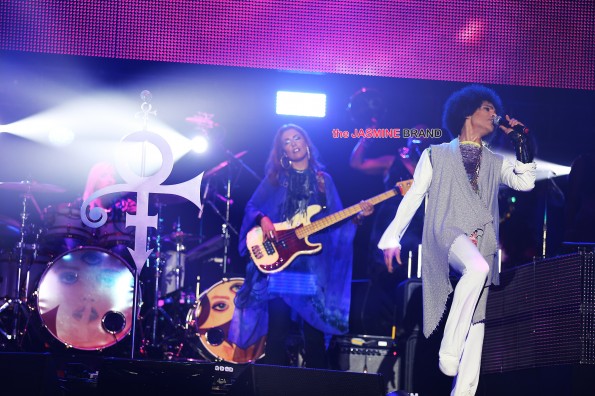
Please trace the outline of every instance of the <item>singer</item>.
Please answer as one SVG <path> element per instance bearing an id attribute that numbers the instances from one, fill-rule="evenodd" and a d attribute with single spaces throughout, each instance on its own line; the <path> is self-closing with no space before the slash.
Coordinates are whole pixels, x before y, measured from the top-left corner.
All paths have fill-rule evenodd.
<path id="1" fill-rule="evenodd" d="M 447 318 L 439 352 L 439 368 L 444 374 L 454 377 L 451 395 L 472 395 L 476 392 L 479 378 L 484 332 L 484 325 L 488 286 L 499 283 L 497 261 L 499 213 L 498 206 L 498 190 L 501 183 L 520 191 L 528 191 L 534 188 L 536 167 L 525 139 L 519 139 L 519 132 L 513 130 L 520 122 L 507 116 L 508 126 L 497 127 L 509 136 L 516 148 L 517 160 L 513 165 L 488 149 L 482 140 L 496 129 L 495 119 L 502 106 L 499 96 L 486 86 L 470 85 L 452 94 L 445 104 L 443 115 L 443 126 L 458 137 L 448 143 L 431 146 L 424 151 L 415 169 L 413 185 L 402 201 L 391 224 L 386 229 L 378 244 L 383 251 L 387 269 L 392 272 L 394 258 L 401 266 L 400 241 L 421 202 L 427 197 L 427 203 L 422 240 L 423 333 L 427 338 L 436 330 L 445 312 L 448 297 L 453 290 L 449 276 L 450 268 L 460 276 L 455 286 L 452 304 Z"/>

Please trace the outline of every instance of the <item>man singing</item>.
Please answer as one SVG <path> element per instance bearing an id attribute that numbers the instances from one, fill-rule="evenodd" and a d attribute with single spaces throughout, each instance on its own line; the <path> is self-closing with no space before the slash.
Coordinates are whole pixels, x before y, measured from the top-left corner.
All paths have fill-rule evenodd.
<path id="1" fill-rule="evenodd" d="M 534 187 L 536 166 L 521 123 L 506 116 L 506 125 L 498 127 L 510 137 L 515 147 L 517 161 L 513 164 L 488 149 L 482 140 L 496 129 L 494 120 L 502 108 L 501 100 L 493 90 L 479 85 L 470 85 L 452 94 L 445 104 L 442 123 L 456 138 L 449 143 L 432 146 L 424 151 L 415 169 L 413 185 L 401 202 L 394 219 L 381 237 L 378 247 L 383 250 L 387 269 L 392 272 L 393 258 L 401 265 L 400 241 L 412 218 L 424 198 L 428 197 L 422 239 L 423 331 L 427 338 L 434 332 L 445 312 L 448 296 L 453 290 L 449 276 L 450 267 L 459 275 L 439 352 L 439 368 L 444 374 L 454 377 L 451 395 L 474 395 L 477 388 L 480 369 L 488 286 L 499 282 L 496 254 L 498 247 L 498 225 L 499 221 L 498 192 L 501 183 L 520 191 L 529 191 Z"/>

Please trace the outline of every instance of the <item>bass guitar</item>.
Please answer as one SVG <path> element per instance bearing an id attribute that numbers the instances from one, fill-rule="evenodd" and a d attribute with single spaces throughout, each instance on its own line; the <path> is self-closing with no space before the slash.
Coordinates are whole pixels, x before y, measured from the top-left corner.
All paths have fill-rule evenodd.
<path id="1" fill-rule="evenodd" d="M 288 221 L 274 224 L 277 237 L 275 241 L 265 237 L 260 226 L 253 227 L 247 234 L 246 241 L 250 255 L 257 268 L 264 273 L 273 273 L 283 271 L 297 257 L 304 254 L 314 254 L 322 250 L 322 244 L 318 243 L 313 244 L 308 241 L 309 236 L 356 214 L 362 210 L 359 203 L 310 223 L 310 220 L 313 216 L 321 211 L 321 205 L 309 205 L 305 214 L 297 214 Z M 406 195 L 414 180 L 405 180 L 397 183 L 395 187 L 368 200 L 371 204 L 375 205 L 399 194 Z"/>

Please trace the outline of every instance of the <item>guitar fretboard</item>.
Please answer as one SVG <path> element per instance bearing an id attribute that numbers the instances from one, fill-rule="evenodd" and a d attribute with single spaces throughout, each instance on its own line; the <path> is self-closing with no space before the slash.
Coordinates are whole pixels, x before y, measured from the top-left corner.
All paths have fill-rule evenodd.
<path id="1" fill-rule="evenodd" d="M 354 215 L 362 210 L 361 204 L 358 203 L 333 214 L 313 222 L 296 230 L 296 236 L 301 239 L 306 237 L 343 220 Z M 393 197 L 400 193 L 404 195 L 411 185 L 411 181 L 397 183 L 397 187 L 380 194 L 369 199 L 367 201 L 374 205 Z"/>

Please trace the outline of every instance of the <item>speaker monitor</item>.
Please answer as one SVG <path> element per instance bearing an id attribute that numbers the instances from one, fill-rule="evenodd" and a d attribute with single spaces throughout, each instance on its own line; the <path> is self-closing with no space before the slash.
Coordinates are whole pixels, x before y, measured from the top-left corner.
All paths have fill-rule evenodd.
<path id="1" fill-rule="evenodd" d="M 490 290 L 487 307 L 482 365 L 482 373 L 494 373 L 561 365 L 586 364 L 595 367 L 595 322 L 594 318 L 595 296 L 595 259 L 593 253 L 579 253 L 549 258 L 531 263 L 503 272 L 500 277 L 501 285 Z"/>
<path id="2" fill-rule="evenodd" d="M 374 373 L 382 375 L 384 389 L 385 393 L 395 391 L 401 388 L 400 383 L 400 374 L 401 360 L 395 340 L 389 337 L 380 336 L 358 335 L 347 335 L 333 338 L 329 351 L 332 368 L 336 368 L 343 371 L 347 371 L 359 373 Z"/>
<path id="3" fill-rule="evenodd" d="M 50 354 L 26 353 L 0 353 L 0 394 L 13 395 L 50 396 L 59 395 L 58 378 L 55 364 Z"/>
<path id="4" fill-rule="evenodd" d="M 214 365 L 210 363 L 180 362 L 137 360 L 110 358 L 105 358 L 98 374 L 98 386 L 99 394 L 114 396 L 118 395 L 127 396 L 139 394 L 149 395 L 158 394 L 166 395 L 183 394 L 192 389 L 192 395 L 210 395 L 213 382 L 214 370 Z"/>
<path id="5" fill-rule="evenodd" d="M 422 322 L 422 282 L 420 278 L 410 278 L 400 283 L 397 288 L 397 299 L 398 303 L 396 309 L 396 323 L 401 337 L 403 332 L 407 335 L 420 330 Z"/>
<path id="6" fill-rule="evenodd" d="M 332 395 L 349 396 L 384 396 L 382 377 L 377 374 L 370 374 L 291 367 L 260 365 L 255 364 L 250 366 L 241 373 L 231 388 L 229 396 L 305 396 L 328 396 Z"/>
<path id="7" fill-rule="evenodd" d="M 416 352 L 418 348 L 418 341 L 423 341 L 423 336 L 421 336 L 422 320 L 423 316 L 422 309 L 422 284 L 420 278 L 411 278 L 399 283 L 397 290 L 397 301 L 399 301 L 396 318 L 397 326 L 397 333 L 399 341 L 399 349 L 401 353 L 402 365 L 401 381 L 402 389 L 410 391 L 415 390 L 414 378 L 416 363 Z"/>

